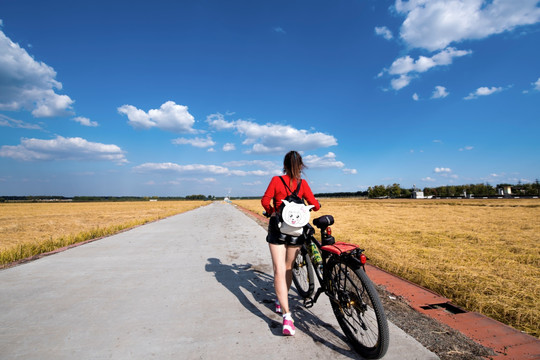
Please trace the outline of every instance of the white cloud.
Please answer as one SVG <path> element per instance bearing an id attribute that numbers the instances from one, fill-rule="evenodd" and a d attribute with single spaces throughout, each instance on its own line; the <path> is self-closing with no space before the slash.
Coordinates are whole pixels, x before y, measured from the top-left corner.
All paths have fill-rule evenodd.
<path id="1" fill-rule="evenodd" d="M 198 177 L 191 177 L 187 178 L 177 178 L 176 181 L 170 181 L 171 185 L 173 183 L 176 185 L 180 185 L 182 181 L 183 182 L 194 182 L 203 184 L 216 183 L 218 179 L 211 177 L 200 178 Z"/>
<path id="2" fill-rule="evenodd" d="M 242 176 L 247 176 L 251 175 L 260 176 L 266 176 L 271 175 L 271 173 L 267 171 L 259 170 L 243 171 L 245 170 L 230 170 L 230 173 L 227 175 Z"/>
<path id="3" fill-rule="evenodd" d="M 344 174 L 346 174 L 353 175 L 358 173 L 356 169 L 351 169 L 345 168 L 342 170 Z"/>
<path id="4" fill-rule="evenodd" d="M 424 72 L 431 67 L 435 66 L 434 62 L 431 59 L 424 56 L 420 56 L 416 61 L 412 59 L 408 54 L 407 56 L 401 57 L 395 60 L 392 64 L 388 72 L 393 75 L 398 74 L 406 74 L 412 72 Z"/>
<path id="5" fill-rule="evenodd" d="M 24 109 L 32 112 L 34 117 L 46 117 L 67 116 L 73 113 L 72 108 L 73 101 L 69 96 L 57 94 L 54 90 L 62 90 L 62 84 L 55 79 L 57 74 L 53 68 L 42 62 L 37 61 L 29 55 L 27 51 L 9 39 L 4 33 L 0 30 L 0 110 L 14 111 Z"/>
<path id="6" fill-rule="evenodd" d="M 166 163 L 144 163 L 133 168 L 134 171 L 139 172 L 166 172 L 187 173 L 208 174 L 230 176 L 248 176 L 252 175 L 257 176 L 268 176 L 274 174 L 269 171 L 263 170 L 252 170 L 248 171 L 242 170 L 232 170 L 226 167 L 217 165 L 193 164 L 182 165 L 174 163 L 168 162 Z"/>
<path id="7" fill-rule="evenodd" d="M 146 112 L 131 105 L 124 105 L 118 108 L 119 113 L 127 115 L 129 120 L 128 123 L 135 128 L 149 129 L 155 127 L 164 130 L 181 133 L 194 133 L 195 131 L 192 127 L 195 122 L 194 118 L 188 111 L 188 107 L 183 105 L 179 105 L 172 101 L 164 102 L 159 109 L 152 109 Z"/>
<path id="8" fill-rule="evenodd" d="M 538 78 L 538 80 L 536 82 L 532 83 L 532 84 L 534 88 L 534 90 L 539 91 L 540 91 L 540 78 Z"/>
<path id="9" fill-rule="evenodd" d="M 342 162 L 336 160 L 336 155 L 332 152 L 330 152 L 325 155 L 321 157 L 314 155 L 308 155 L 303 158 L 304 162 L 308 168 L 342 168 L 346 165 Z"/>
<path id="10" fill-rule="evenodd" d="M 334 184 L 328 183 L 324 183 L 324 187 L 331 189 L 333 189 L 337 187 L 339 188 L 343 186 L 343 185 L 338 183 Z"/>
<path id="11" fill-rule="evenodd" d="M 446 168 L 440 167 L 442 168 L 436 167 L 434 170 L 435 173 L 450 173 L 451 171 L 451 169 L 450 168 Z"/>
<path id="12" fill-rule="evenodd" d="M 502 91 L 502 88 L 500 87 L 493 87 L 489 88 L 485 87 L 480 87 L 482 88 L 478 88 L 476 92 L 476 95 L 481 96 L 485 96 L 490 95 L 494 93 Z"/>
<path id="13" fill-rule="evenodd" d="M 464 99 L 468 100 L 473 99 L 475 99 L 481 96 L 486 96 L 491 95 L 495 93 L 501 92 L 503 89 L 502 87 L 479 87 L 475 92 L 471 93 L 466 97 Z"/>
<path id="14" fill-rule="evenodd" d="M 77 122 L 84 126 L 91 127 L 96 127 L 99 125 L 98 122 L 94 121 L 92 121 L 88 118 L 79 116 L 72 119 L 72 120 Z"/>
<path id="15" fill-rule="evenodd" d="M 69 96 L 65 95 L 60 95 L 56 94 L 53 90 L 46 90 L 44 91 L 39 90 L 35 91 L 26 91 L 25 95 L 35 94 L 37 96 L 30 96 L 34 98 L 39 97 L 36 102 L 36 108 L 32 112 L 33 117 L 48 117 L 65 116 L 73 114 L 73 111 L 71 111 L 71 105 L 73 101 Z"/>
<path id="16" fill-rule="evenodd" d="M 428 177 L 420 179 L 423 181 L 431 182 L 435 182 L 436 180 L 428 176 Z"/>
<path id="17" fill-rule="evenodd" d="M 239 120 L 229 122 L 225 120 L 221 114 L 213 114 L 206 119 L 210 126 L 217 130 L 230 130 L 234 129 L 239 134 L 245 137 L 243 145 L 251 145 L 250 153 L 283 153 L 291 149 L 292 144 L 297 151 L 309 150 L 337 145 L 337 140 L 333 136 L 318 132 L 312 133 L 305 130 L 294 128 L 288 125 L 269 124 L 261 125 L 251 121 Z"/>
<path id="18" fill-rule="evenodd" d="M 433 99 L 444 98 L 449 95 L 449 94 L 445 87 L 441 86 L 436 86 L 431 98 Z"/>
<path id="19" fill-rule="evenodd" d="M 247 186 L 257 186 L 262 184 L 262 182 L 260 181 L 256 181 L 252 182 L 243 182 L 242 185 Z"/>
<path id="20" fill-rule="evenodd" d="M 244 176 L 249 174 L 254 175 L 266 176 L 273 175 L 277 175 L 282 173 L 280 166 L 275 162 L 271 161 L 257 160 L 239 160 L 237 161 L 231 161 L 223 163 L 223 165 L 228 167 L 235 168 L 257 168 L 254 170 L 231 170 L 231 174 Z"/>
<path id="21" fill-rule="evenodd" d="M 413 100 L 418 101 L 419 99 L 419 97 L 417 93 L 414 93 L 412 96 Z"/>
<path id="22" fill-rule="evenodd" d="M 227 143 L 223 146 L 222 150 L 226 152 L 235 150 L 236 148 L 234 144 L 232 143 Z"/>
<path id="23" fill-rule="evenodd" d="M 278 26 L 279 27 L 274 27 L 273 30 L 274 32 L 282 34 L 286 34 L 286 32 L 283 28 Z"/>
<path id="24" fill-rule="evenodd" d="M 408 55 L 399 58 L 394 61 L 388 71 L 390 74 L 395 75 L 407 74 L 412 72 L 423 73 L 434 67 L 452 64 L 453 58 L 460 57 L 473 53 L 469 50 L 458 50 L 451 47 L 443 50 L 430 57 L 423 56 L 419 56 L 417 60 L 415 60 Z"/>
<path id="25" fill-rule="evenodd" d="M 424 49 L 431 53 L 438 52 L 431 57 L 427 56 L 419 56 L 416 60 L 408 55 L 396 59 L 388 69 L 384 69 L 379 75 L 386 73 L 396 76 L 391 80 L 391 87 L 395 90 L 399 90 L 409 85 L 412 79 L 434 67 L 452 64 L 454 58 L 471 54 L 471 50 L 457 50 L 453 46 L 467 40 L 483 39 L 491 35 L 510 31 L 520 26 L 535 24 L 540 21 L 540 8 L 537 0 L 396 0 L 393 9 L 405 17 L 400 30 L 400 36 L 409 49 Z M 384 36 L 384 28 L 380 28 L 377 33 Z"/>
<path id="26" fill-rule="evenodd" d="M 208 135 L 206 139 L 197 137 L 193 139 L 179 138 L 173 139 L 171 143 L 181 145 L 188 144 L 194 146 L 194 147 L 205 148 L 211 147 L 215 145 L 216 143 L 212 140 L 210 136 L 209 137 Z"/>
<path id="27" fill-rule="evenodd" d="M 254 160 L 240 160 L 236 161 L 231 161 L 223 163 L 224 166 L 231 167 L 261 167 L 268 170 L 279 173 L 279 165 L 276 163 L 272 161 Z"/>
<path id="28" fill-rule="evenodd" d="M 399 78 L 395 78 L 391 80 L 391 85 L 394 90 L 399 90 L 409 85 L 410 81 L 411 81 L 411 77 L 406 75 L 400 75 L 400 77 Z"/>
<path id="29" fill-rule="evenodd" d="M 408 55 L 401 57 L 395 60 L 387 71 L 391 75 L 398 75 L 400 76 L 391 80 L 391 85 L 393 89 L 398 90 L 408 85 L 412 79 L 411 74 L 418 73 L 423 73 L 437 66 L 444 66 L 452 64 L 454 58 L 460 57 L 473 53 L 469 50 L 458 50 L 454 48 L 447 48 L 437 53 L 431 57 L 420 56 L 415 60 L 410 56 Z"/>
<path id="30" fill-rule="evenodd" d="M 393 34 L 392 33 L 386 26 L 381 26 L 383 27 L 375 27 L 375 33 L 380 36 L 381 36 L 387 40 L 391 40 L 393 38 Z"/>
<path id="31" fill-rule="evenodd" d="M 460 148 L 459 151 L 468 151 L 473 150 L 474 147 L 472 146 L 465 146 L 464 148 Z"/>
<path id="32" fill-rule="evenodd" d="M 408 45 L 414 48 L 422 48 L 432 51 L 446 48 L 449 44 L 471 39 L 482 39 L 491 35 L 513 30 L 518 26 L 534 24 L 540 21 L 540 11 L 537 0 L 497 0 L 493 1 L 475 0 L 412 0 L 406 1 L 396 0 L 395 9 L 406 17 L 400 29 L 400 36 Z"/>
<path id="33" fill-rule="evenodd" d="M 35 124 L 27 123 L 23 121 L 11 118 L 5 115 L 1 114 L 0 115 L 0 126 L 6 127 L 17 128 L 30 129 L 34 129 L 38 130 L 42 129 L 39 125 Z"/>
<path id="34" fill-rule="evenodd" d="M 215 113 L 217 114 L 212 114 L 208 116 L 207 117 L 206 122 L 212 127 L 219 131 L 226 130 L 230 130 L 234 129 L 235 126 L 233 122 L 229 122 L 225 120 L 223 115 L 219 113 Z"/>
<path id="35" fill-rule="evenodd" d="M 20 145 L 13 146 L 5 145 L 0 148 L 0 156 L 25 161 L 64 160 L 104 160 L 113 161 L 119 163 L 126 163 L 127 161 L 121 148 L 113 144 L 106 144 L 91 142 L 79 137 L 71 138 L 66 138 L 58 136 L 54 139 L 49 140 L 35 139 L 22 139 Z"/>
<path id="36" fill-rule="evenodd" d="M 226 174 L 230 171 L 226 168 L 221 166 L 214 165 L 192 164 L 185 165 L 181 165 L 174 163 L 169 162 L 165 163 L 145 163 L 137 166 L 133 168 L 137 172 L 160 171 L 170 171 L 182 173 L 191 172 L 199 173 L 222 174 Z"/>

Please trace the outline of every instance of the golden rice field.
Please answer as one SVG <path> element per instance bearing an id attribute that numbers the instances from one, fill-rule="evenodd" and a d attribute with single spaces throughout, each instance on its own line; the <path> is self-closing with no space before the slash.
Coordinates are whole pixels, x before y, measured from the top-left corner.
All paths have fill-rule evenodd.
<path id="1" fill-rule="evenodd" d="M 317 213 L 312 213 L 312 218 L 326 214 L 334 215 L 333 234 L 337 240 L 355 243 L 366 249 L 366 253 L 372 264 L 434 291 L 450 299 L 456 304 L 470 311 L 476 311 L 540 338 L 540 199 L 433 200 L 381 200 L 337 199 L 321 199 L 322 209 Z M 234 203 L 260 214 L 263 210 L 259 200 L 241 200 Z"/>
<path id="2" fill-rule="evenodd" d="M 0 268 L 11 262 L 54 250 L 69 245 L 91 239 L 113 234 L 125 229 L 194 209 L 207 203 L 203 201 L 141 201 L 137 202 L 108 202 L 86 203 L 0 203 Z"/>

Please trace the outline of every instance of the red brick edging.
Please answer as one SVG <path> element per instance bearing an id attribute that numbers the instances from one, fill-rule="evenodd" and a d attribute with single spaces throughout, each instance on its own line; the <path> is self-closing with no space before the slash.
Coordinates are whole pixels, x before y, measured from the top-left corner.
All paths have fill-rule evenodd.
<path id="1" fill-rule="evenodd" d="M 404 298 L 412 308 L 460 332 L 474 341 L 486 347 L 493 349 L 503 359 L 529 360 L 540 359 L 540 340 L 495 320 L 475 312 L 469 312 L 452 304 L 449 299 L 413 283 L 403 279 L 371 265 L 367 265 L 366 271 L 373 282 L 384 287 L 390 292 Z"/>

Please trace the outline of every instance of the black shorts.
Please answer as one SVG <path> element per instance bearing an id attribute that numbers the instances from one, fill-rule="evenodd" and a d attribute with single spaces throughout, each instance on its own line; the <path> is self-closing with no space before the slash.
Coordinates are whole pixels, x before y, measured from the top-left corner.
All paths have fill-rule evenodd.
<path id="1" fill-rule="evenodd" d="M 271 216 L 269 221 L 268 232 L 266 239 L 267 242 L 272 244 L 294 246 L 299 246 L 303 245 L 305 241 L 305 237 L 302 235 L 297 237 L 281 233 L 278 226 L 278 218 L 275 216 Z"/>

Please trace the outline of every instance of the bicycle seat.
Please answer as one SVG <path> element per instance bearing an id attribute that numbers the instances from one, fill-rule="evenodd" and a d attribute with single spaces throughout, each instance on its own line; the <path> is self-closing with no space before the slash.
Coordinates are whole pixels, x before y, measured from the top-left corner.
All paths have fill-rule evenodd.
<path id="1" fill-rule="evenodd" d="M 320 229 L 324 229 L 334 224 L 334 220 L 333 216 L 329 215 L 326 215 L 322 216 L 313 220 L 313 224 Z"/>

